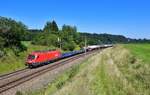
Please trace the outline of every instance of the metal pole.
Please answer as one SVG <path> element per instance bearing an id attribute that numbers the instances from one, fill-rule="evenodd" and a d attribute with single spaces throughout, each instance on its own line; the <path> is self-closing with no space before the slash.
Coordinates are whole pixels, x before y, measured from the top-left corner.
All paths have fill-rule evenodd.
<path id="1" fill-rule="evenodd" d="M 101 49 L 101 47 L 100 49 L 101 44 L 99 39 L 98 42 L 99 40 L 99 53 Z"/>
<path id="2" fill-rule="evenodd" d="M 85 37 L 85 56 L 86 54 L 87 50 L 86 52 L 87 47 L 87 43 L 86 36 Z"/>
<path id="3" fill-rule="evenodd" d="M 61 49 L 61 40 L 58 36 L 58 40 L 60 51 Z"/>
<path id="4" fill-rule="evenodd" d="M 60 51 L 61 49 L 61 38 L 60 40 Z"/>

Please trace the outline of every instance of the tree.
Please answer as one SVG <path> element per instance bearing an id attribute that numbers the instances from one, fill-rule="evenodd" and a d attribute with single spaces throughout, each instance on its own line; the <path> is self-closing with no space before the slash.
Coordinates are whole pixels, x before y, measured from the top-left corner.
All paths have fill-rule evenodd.
<path id="1" fill-rule="evenodd" d="M 59 30 L 59 29 L 55 21 L 54 20 L 51 22 L 47 22 L 43 30 L 45 31 L 43 32 L 51 32 L 55 34 L 56 33 L 57 34 Z"/>
<path id="2" fill-rule="evenodd" d="M 14 51 L 22 51 L 27 49 L 21 44 L 21 40 L 23 40 L 25 35 L 27 31 L 27 27 L 22 23 L 20 22 L 16 22 L 16 21 L 9 18 L 0 17 L 0 36 L 2 43 L 1 41 L 1 45 L 3 45 L 3 47 L 10 48 Z"/>
<path id="3" fill-rule="evenodd" d="M 47 33 L 43 32 L 41 33 L 40 33 L 36 36 L 32 42 L 34 44 L 43 45 L 53 47 L 58 47 L 59 46 L 58 41 L 58 36 L 54 34 L 52 34 L 48 32 Z"/>
<path id="4" fill-rule="evenodd" d="M 43 30 L 44 31 L 35 35 L 37 36 L 33 39 L 32 43 L 34 44 L 47 45 L 45 46 L 58 47 L 59 46 L 58 42 L 59 34 L 60 36 L 59 31 L 59 30 L 57 25 L 55 21 L 54 20 L 51 22 L 48 21 L 45 26 Z"/>
<path id="5" fill-rule="evenodd" d="M 75 49 L 76 45 L 74 41 L 69 41 L 71 42 L 64 42 L 62 48 L 64 50 L 69 51 L 73 51 Z"/>
<path id="6" fill-rule="evenodd" d="M 73 27 L 69 25 L 63 25 L 62 27 L 61 36 L 63 43 L 62 48 L 65 50 L 69 50 L 70 51 L 75 49 L 76 46 L 77 48 L 77 41 L 79 36 L 77 32 L 77 28 L 75 26 Z"/>

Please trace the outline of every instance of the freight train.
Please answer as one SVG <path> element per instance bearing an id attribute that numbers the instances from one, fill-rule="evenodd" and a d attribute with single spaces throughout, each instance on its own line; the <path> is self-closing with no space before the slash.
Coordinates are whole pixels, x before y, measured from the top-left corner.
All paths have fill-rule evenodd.
<path id="1" fill-rule="evenodd" d="M 35 51 L 28 55 L 26 62 L 26 65 L 30 68 L 37 67 L 48 64 L 53 63 L 55 61 L 69 57 L 79 54 L 83 53 L 84 51 L 85 50 L 74 51 L 63 53 L 62 53 L 58 50 L 49 50 L 47 51 Z"/>
<path id="2" fill-rule="evenodd" d="M 64 53 L 62 53 L 58 50 L 54 50 L 42 51 L 35 51 L 28 55 L 26 62 L 26 65 L 30 68 L 36 67 L 52 63 L 55 61 L 65 58 L 66 58 L 79 54 L 84 53 L 85 51 L 89 52 L 88 51 L 96 50 L 97 49 L 110 47 L 113 45 L 106 45 L 108 46 L 104 45 L 91 45 L 93 46 L 88 46 L 83 48 L 83 49 L 77 51 L 73 51 Z"/>

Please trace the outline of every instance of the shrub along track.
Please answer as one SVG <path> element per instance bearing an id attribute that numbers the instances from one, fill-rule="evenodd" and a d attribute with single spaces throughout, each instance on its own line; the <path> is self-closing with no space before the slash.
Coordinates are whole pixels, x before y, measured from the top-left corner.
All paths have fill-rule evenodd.
<path id="1" fill-rule="evenodd" d="M 6 75 L 2 75 L 0 78 L 0 93 L 2 93 L 21 84 L 32 79 L 41 75 L 45 73 L 61 66 L 65 64 L 68 64 L 74 60 L 78 59 L 85 56 L 84 52 L 83 54 L 80 54 L 63 60 L 61 60 L 52 64 L 50 64 L 45 66 L 39 67 L 41 68 L 30 69 L 24 68 L 26 69 L 16 71 L 16 72 L 11 73 Z M 87 55 L 94 54 L 96 54 L 94 53 L 98 51 L 93 51 L 91 52 L 86 53 Z"/>

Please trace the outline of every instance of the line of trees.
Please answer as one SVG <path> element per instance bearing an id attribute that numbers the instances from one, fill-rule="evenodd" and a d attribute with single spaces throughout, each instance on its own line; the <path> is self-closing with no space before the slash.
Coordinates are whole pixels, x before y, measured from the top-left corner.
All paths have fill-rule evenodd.
<path id="1" fill-rule="evenodd" d="M 50 47 L 59 48 L 61 46 L 62 49 L 65 50 L 70 51 L 74 50 L 74 49 L 79 47 L 80 42 L 78 42 L 79 34 L 77 31 L 77 28 L 74 26 L 67 25 L 63 25 L 61 31 L 58 27 L 58 26 L 55 21 L 51 21 L 53 22 L 47 22 L 42 32 L 37 33 L 39 30 L 36 31 L 35 29 L 33 34 L 33 30 L 31 30 L 32 34 L 33 36 L 34 34 L 34 38 L 29 40 L 32 40 L 32 44 L 41 45 L 45 45 Z"/>
<path id="2" fill-rule="evenodd" d="M 48 46 L 51 48 L 60 48 L 60 46 L 62 50 L 69 51 L 82 48 L 84 45 L 85 37 L 87 41 L 87 45 L 103 44 L 122 43 L 150 43 L 150 40 L 146 39 L 133 39 L 127 38 L 121 35 L 100 34 L 96 34 L 84 33 L 77 32 L 77 27 L 75 26 L 66 25 L 64 24 L 61 29 L 60 29 L 55 21 L 49 21 L 45 24 L 44 28 L 40 30 L 34 29 L 29 30 L 26 25 L 25 26 L 22 22 L 18 22 L 12 19 L 3 17 L 0 17 L 0 56 L 4 55 L 5 53 L 5 48 L 9 48 L 13 50 L 14 51 L 16 55 L 20 52 L 21 52 L 27 49 L 21 42 L 22 41 L 30 41 L 33 43 L 31 44 L 39 45 L 43 45 Z"/>

